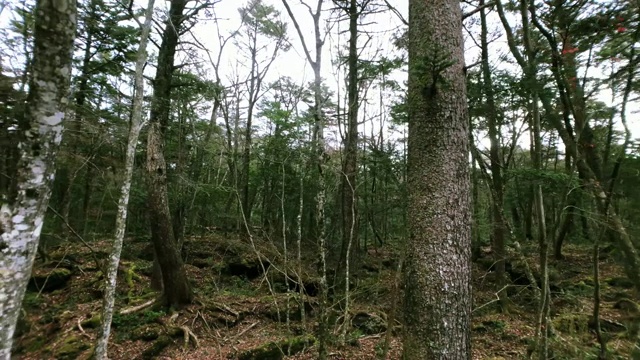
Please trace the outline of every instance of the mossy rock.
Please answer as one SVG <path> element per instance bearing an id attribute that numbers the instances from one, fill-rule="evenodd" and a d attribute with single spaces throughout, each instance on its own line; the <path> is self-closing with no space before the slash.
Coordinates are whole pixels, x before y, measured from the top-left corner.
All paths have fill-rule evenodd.
<path id="1" fill-rule="evenodd" d="M 142 354 L 142 359 L 154 359 L 167 347 L 173 343 L 173 341 L 170 337 L 162 335 L 156 339 L 151 347 L 145 350 Z"/>
<path id="2" fill-rule="evenodd" d="M 63 340 L 56 348 L 51 349 L 52 357 L 58 360 L 68 360 L 77 359 L 82 352 L 90 348 L 90 345 L 84 342 L 78 336 L 72 335 Z"/>
<path id="3" fill-rule="evenodd" d="M 313 336 L 305 335 L 307 336 L 299 336 L 277 342 L 270 342 L 256 348 L 245 351 L 238 356 L 238 360 L 282 360 L 286 356 L 290 356 L 298 353 L 302 351 L 306 348 L 313 345 L 316 339 Z"/>
<path id="4" fill-rule="evenodd" d="M 47 272 L 37 272 L 33 274 L 29 282 L 28 289 L 31 291 L 36 291 L 51 292 L 65 287 L 72 276 L 72 272 L 68 269 L 64 268 L 57 268 Z"/>
<path id="5" fill-rule="evenodd" d="M 635 302 L 634 301 L 627 298 L 624 298 L 619 300 L 614 304 L 613 308 L 616 309 L 620 310 L 630 315 L 635 315 L 640 314 L 640 305 L 639 305 Z"/>
<path id="6" fill-rule="evenodd" d="M 91 318 L 83 320 L 80 324 L 85 328 L 91 328 L 89 329 L 98 328 L 101 324 L 101 315 L 97 314 L 92 314 Z"/>
<path id="7" fill-rule="evenodd" d="M 578 281 L 580 282 L 566 284 L 566 283 L 561 285 L 561 288 L 565 290 L 565 292 L 574 295 L 589 295 L 593 293 L 594 289 L 593 285 L 591 285 L 585 281 Z"/>
<path id="8" fill-rule="evenodd" d="M 163 329 L 161 325 L 157 324 L 145 324 L 133 330 L 131 334 L 131 340 L 139 340 L 150 341 L 158 339 L 162 333 Z"/>
<path id="9" fill-rule="evenodd" d="M 386 321 L 376 314 L 372 314 L 363 312 L 359 312 L 352 317 L 352 323 L 353 327 L 359 330 L 363 333 L 367 335 L 379 334 L 386 331 L 387 326 Z"/>
<path id="10" fill-rule="evenodd" d="M 629 279 L 625 277 L 613 277 L 615 278 L 610 278 L 606 280 L 605 279 L 606 285 L 607 284 L 613 287 L 617 287 L 621 288 L 628 289 L 632 288 L 634 286 L 633 282 Z"/>
<path id="11" fill-rule="evenodd" d="M 563 314 L 553 319 L 554 328 L 558 331 L 569 334 L 580 334 L 588 332 L 589 330 L 590 315 L 582 314 Z"/>
<path id="12" fill-rule="evenodd" d="M 47 341 L 46 337 L 42 336 L 37 336 L 33 338 L 28 340 L 28 342 L 24 344 L 24 347 L 21 347 L 21 352 L 26 354 L 38 351 L 42 349 L 45 345 Z"/>

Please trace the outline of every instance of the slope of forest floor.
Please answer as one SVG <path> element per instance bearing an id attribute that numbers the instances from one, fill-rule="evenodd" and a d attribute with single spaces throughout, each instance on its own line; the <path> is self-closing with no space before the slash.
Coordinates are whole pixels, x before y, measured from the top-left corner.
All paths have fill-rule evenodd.
<path id="1" fill-rule="evenodd" d="M 123 251 L 109 353 L 111 359 L 232 359 L 249 360 L 272 359 L 315 359 L 317 351 L 316 342 L 312 335 L 317 328 L 317 282 L 308 270 L 300 275 L 310 296 L 304 300 L 305 322 L 301 321 L 300 304 L 293 281 L 286 282 L 281 270 L 282 260 L 278 250 L 258 243 L 262 256 L 259 260 L 253 247 L 240 240 L 232 240 L 218 233 L 207 237 L 191 238 L 186 244 L 186 268 L 196 296 L 196 303 L 178 311 L 168 311 L 151 306 L 135 310 L 138 305 L 148 303 L 157 295 L 149 288 L 152 260 L 147 241 L 128 240 Z M 98 267 L 110 247 L 107 241 L 92 243 L 92 251 L 81 245 L 69 243 L 51 252 L 50 261 L 36 263 L 16 335 L 16 359 L 89 359 L 99 324 L 103 282 Z M 508 264 L 507 269 L 513 285 L 507 289 L 511 303 L 508 312 L 499 312 L 489 255 L 473 264 L 474 307 L 473 318 L 473 359 L 525 359 L 535 337 L 537 304 L 520 264 Z M 555 359 L 597 359 L 599 348 L 592 322 L 594 282 L 590 248 L 567 246 L 564 260 L 551 262 L 550 280 L 552 293 L 551 314 L 554 334 L 549 346 Z M 376 359 L 383 350 L 392 299 L 401 299 L 394 287 L 396 276 L 396 257 L 391 249 L 384 248 L 371 251 L 361 259 L 362 268 L 355 272 L 351 321 L 344 344 L 331 344 L 329 359 Z M 629 359 L 637 343 L 640 313 L 631 284 L 610 255 L 600 261 L 601 295 L 601 324 L 611 359 Z M 401 349 L 399 321 L 394 320 L 387 359 L 400 359 Z M 340 326 L 342 312 L 337 304 L 329 319 Z M 536 261 L 532 258 L 526 261 L 537 274 Z M 312 269 L 313 254 L 308 254 L 310 259 L 303 268 Z M 525 253 L 536 254 L 533 244 Z M 335 326 L 336 338 L 341 334 L 341 327 Z"/>

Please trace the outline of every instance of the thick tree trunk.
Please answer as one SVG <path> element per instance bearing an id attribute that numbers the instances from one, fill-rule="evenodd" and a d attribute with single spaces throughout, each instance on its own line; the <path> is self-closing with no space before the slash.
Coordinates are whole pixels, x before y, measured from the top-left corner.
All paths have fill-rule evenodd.
<path id="1" fill-rule="evenodd" d="M 470 325 L 471 305 L 471 225 L 468 122 L 464 65 L 461 12 L 459 2 L 454 0 L 409 0 L 409 86 L 408 90 L 409 132 L 408 144 L 409 234 L 406 263 L 404 274 L 405 301 L 404 305 L 405 323 L 403 339 L 405 360 L 422 359 L 471 359 Z"/>
<path id="2" fill-rule="evenodd" d="M 134 89 L 135 93 L 133 103 L 132 113 L 125 158 L 125 167 L 123 173 L 116 225 L 114 244 L 109 259 L 105 284 L 101 321 L 101 330 L 97 338 L 94 355 L 95 360 L 108 359 L 107 352 L 115 298 L 117 275 L 126 227 L 128 205 L 134 167 L 135 156 L 139 135 L 143 125 L 142 113 L 144 80 L 143 75 L 144 68 L 147 58 L 146 50 L 152 24 L 153 10 L 155 0 L 149 0 L 145 14 L 145 21 L 143 25 L 140 42 L 137 53 Z"/>
<path id="3" fill-rule="evenodd" d="M 150 125 L 147 143 L 147 168 L 149 175 L 149 208 L 151 217 L 152 231 L 156 233 L 152 238 L 155 253 L 162 272 L 163 294 L 163 303 L 167 306 L 179 306 L 190 303 L 192 299 L 191 289 L 185 271 L 183 262 L 175 240 L 174 235 L 168 201 L 167 189 L 166 166 L 163 154 L 163 142 L 159 123 L 151 123 Z"/>
<path id="4" fill-rule="evenodd" d="M 3 204 L 0 211 L 0 359 L 11 359 L 12 341 L 23 297 L 29 280 L 46 211 L 51 193 L 51 187 L 54 176 L 56 153 L 61 139 L 70 81 L 72 54 L 75 35 L 77 11 L 75 1 L 63 0 L 38 0 L 35 9 L 36 16 L 34 38 L 34 59 L 24 124 L 29 128 L 19 129 L 24 132 L 19 147 L 22 153 L 14 176 L 17 180 L 17 196 L 9 202 Z"/>
<path id="5" fill-rule="evenodd" d="M 182 259 L 175 239 L 169 206 L 167 183 L 167 169 L 164 156 L 164 131 L 167 126 L 169 118 L 171 89 L 171 82 L 174 69 L 174 61 L 181 25 L 185 19 L 183 13 L 186 6 L 186 0 L 172 0 L 169 17 L 166 22 L 158 57 L 158 64 L 153 86 L 153 95 L 151 106 L 147 147 L 147 164 L 149 192 L 148 196 L 152 238 L 153 245 L 158 264 L 162 274 L 163 294 L 164 305 L 178 307 L 191 302 L 192 298 L 191 289 L 187 279 Z"/>

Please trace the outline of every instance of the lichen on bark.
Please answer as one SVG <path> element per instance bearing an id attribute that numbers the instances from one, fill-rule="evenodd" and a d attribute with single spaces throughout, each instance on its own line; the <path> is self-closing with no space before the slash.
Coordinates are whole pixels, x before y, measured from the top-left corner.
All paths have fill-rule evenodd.
<path id="1" fill-rule="evenodd" d="M 34 51 L 31 77 L 24 122 L 29 126 L 23 130 L 19 147 L 21 155 L 15 174 L 11 174 L 17 179 L 17 195 L 10 199 L 3 199 L 3 204 L 0 210 L 0 261 L 0 359 L 7 359 L 11 357 L 12 340 L 21 304 L 29 279 L 51 191 L 51 185 L 53 178 L 56 152 L 61 139 L 70 80 L 72 55 L 76 24 L 76 2 L 68 0 L 38 0 L 35 9 Z"/>

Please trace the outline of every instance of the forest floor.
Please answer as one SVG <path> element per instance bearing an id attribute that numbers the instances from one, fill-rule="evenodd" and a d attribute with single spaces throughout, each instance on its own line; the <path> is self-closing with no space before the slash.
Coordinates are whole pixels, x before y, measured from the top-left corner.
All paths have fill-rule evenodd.
<path id="1" fill-rule="evenodd" d="M 316 359 L 317 348 L 313 335 L 317 327 L 317 281 L 304 270 L 301 275 L 308 295 L 305 300 L 305 322 L 301 321 L 299 300 L 292 281 L 286 282 L 282 271 L 282 256 L 277 250 L 264 244 L 256 245 L 263 255 L 260 262 L 253 248 L 240 240 L 231 240 L 219 233 L 208 236 L 188 239 L 185 265 L 195 293 L 195 303 L 177 311 L 168 311 L 152 306 L 133 311 L 138 305 L 151 302 L 157 294 L 149 289 L 152 263 L 147 241 L 127 240 L 119 272 L 117 298 L 109 349 L 110 359 L 233 359 L 248 360 L 271 359 Z M 89 359 L 99 325 L 103 282 L 95 259 L 106 258 L 109 242 L 91 243 L 92 249 L 70 242 L 52 252 L 50 261 L 36 263 L 16 335 L 16 359 Z M 535 338 L 537 305 L 533 293 L 524 275 L 522 264 L 509 264 L 508 271 L 513 284 L 507 288 L 510 301 L 509 312 L 499 311 L 495 284 L 487 257 L 473 264 L 474 309 L 472 326 L 474 359 L 525 359 Z M 550 281 L 552 294 L 551 315 L 554 332 L 549 347 L 555 359 L 597 359 L 599 348 L 592 322 L 594 283 L 591 248 L 568 245 L 562 261 L 551 260 Z M 353 287 L 350 325 L 343 345 L 331 344 L 328 359 L 377 359 L 384 346 L 391 301 L 401 299 L 400 290 L 394 288 L 397 264 L 392 249 L 384 248 L 370 251 L 361 261 L 364 265 L 355 272 Z M 600 260 L 601 308 L 601 324 L 611 359 L 630 359 L 634 346 L 639 346 L 640 309 L 631 285 L 612 255 Z M 394 320 L 386 359 L 400 359 L 401 348 L 399 320 Z M 333 339 L 341 333 L 341 305 L 335 305 L 330 319 L 336 324 Z M 536 259 L 526 259 L 533 271 L 537 273 Z M 533 245 L 525 253 L 537 254 Z M 313 254 L 309 254 L 308 264 L 312 264 Z M 287 324 L 287 303 L 290 310 Z"/>

